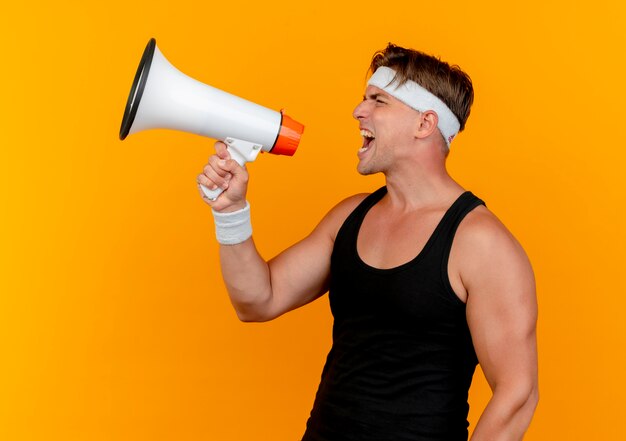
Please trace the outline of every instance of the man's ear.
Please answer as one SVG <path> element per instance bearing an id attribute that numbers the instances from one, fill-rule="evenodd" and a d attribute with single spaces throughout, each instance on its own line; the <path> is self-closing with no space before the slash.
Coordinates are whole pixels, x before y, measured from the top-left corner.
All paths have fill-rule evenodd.
<path id="1" fill-rule="evenodd" d="M 415 137 L 421 139 L 425 139 L 438 130 L 438 116 L 435 111 L 430 110 L 426 110 L 428 111 L 421 112 L 417 129 Z"/>

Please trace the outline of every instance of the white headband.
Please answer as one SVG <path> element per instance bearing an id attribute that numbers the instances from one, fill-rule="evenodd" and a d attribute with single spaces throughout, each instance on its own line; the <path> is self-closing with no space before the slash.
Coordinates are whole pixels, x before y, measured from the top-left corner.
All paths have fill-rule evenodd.
<path id="1" fill-rule="evenodd" d="M 411 80 L 406 81 L 402 86 L 392 85 L 396 75 L 396 71 L 384 66 L 380 66 L 369 79 L 368 84 L 379 88 L 383 90 L 412 108 L 422 112 L 429 110 L 435 111 L 438 116 L 438 127 L 447 143 L 448 147 L 460 129 L 460 124 L 457 118 L 442 100 L 415 82 Z"/>

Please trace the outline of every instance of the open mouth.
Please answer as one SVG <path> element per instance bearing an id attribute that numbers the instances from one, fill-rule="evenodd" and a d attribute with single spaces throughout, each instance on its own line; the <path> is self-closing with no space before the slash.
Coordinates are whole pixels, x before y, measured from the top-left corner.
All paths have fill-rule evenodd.
<path id="1" fill-rule="evenodd" d="M 363 144 L 361 148 L 360 150 L 359 148 L 359 153 L 362 153 L 368 150 L 371 144 L 375 138 L 374 134 L 370 131 L 369 130 L 361 129 L 360 133 L 363 138 Z"/>

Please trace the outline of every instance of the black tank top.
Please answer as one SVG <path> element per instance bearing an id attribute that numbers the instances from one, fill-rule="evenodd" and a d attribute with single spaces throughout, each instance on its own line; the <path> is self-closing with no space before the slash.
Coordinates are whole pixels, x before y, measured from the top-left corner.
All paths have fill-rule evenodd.
<path id="1" fill-rule="evenodd" d="M 421 252 L 411 261 L 391 269 L 377 269 L 362 262 L 357 252 L 357 235 L 366 214 L 388 191 L 384 187 L 370 195 L 350 214 L 338 232 L 331 259 L 330 304 L 334 319 L 332 348 L 328 356 L 303 441 L 409 441 L 453 441 L 468 440 L 468 392 L 477 361 L 465 315 L 465 305 L 453 291 L 448 278 L 447 264 L 454 235 L 461 220 L 475 207 L 485 203 L 469 192 L 463 193 L 446 212 Z"/>

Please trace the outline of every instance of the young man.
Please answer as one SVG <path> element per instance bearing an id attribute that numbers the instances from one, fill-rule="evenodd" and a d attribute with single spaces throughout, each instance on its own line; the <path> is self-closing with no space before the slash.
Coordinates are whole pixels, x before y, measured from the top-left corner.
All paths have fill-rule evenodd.
<path id="1" fill-rule="evenodd" d="M 333 342 L 303 440 L 454 441 L 467 439 L 467 396 L 475 366 L 479 362 L 494 394 L 475 427 L 471 441 L 522 440 L 538 401 L 536 337 L 537 310 L 533 271 L 523 249 L 483 202 L 452 179 L 444 166 L 451 140 L 465 125 L 473 99 L 472 81 L 460 69 L 420 52 L 390 45 L 372 59 L 370 79 L 362 102 L 353 111 L 363 137 L 358 166 L 360 174 L 384 173 L 386 186 L 369 195 L 359 194 L 342 201 L 325 216 L 310 235 L 267 262 L 261 258 L 253 243 L 246 199 L 247 171 L 230 158 L 223 143 L 216 143 L 216 152 L 198 179 L 199 184 L 225 190 L 215 202 L 207 201 L 213 208 L 224 280 L 239 318 L 244 321 L 267 321 L 308 303 L 328 292 L 334 320 Z"/>

